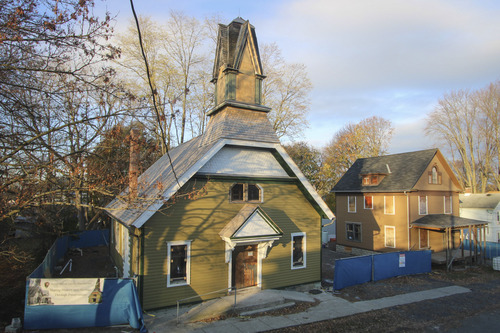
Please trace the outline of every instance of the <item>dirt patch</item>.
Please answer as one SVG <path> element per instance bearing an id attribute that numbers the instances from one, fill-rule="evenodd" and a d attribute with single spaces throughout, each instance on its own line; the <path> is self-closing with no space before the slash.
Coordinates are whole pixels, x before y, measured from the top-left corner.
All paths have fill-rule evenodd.
<path id="1" fill-rule="evenodd" d="M 448 273 L 444 266 L 433 266 L 432 273 L 400 277 L 348 287 L 343 289 L 336 295 L 352 302 L 367 300 L 454 285 L 458 285 L 468 288 L 471 292 L 384 309 L 310 324 L 269 331 L 269 332 L 334 332 L 340 333 L 357 332 L 442 332 L 459 327 L 465 318 L 474 318 L 482 314 L 490 314 L 495 311 L 500 311 L 500 272 L 494 270 L 488 266 L 479 266 L 464 268 L 459 268 Z M 481 331 L 479 325 L 476 331 Z"/>
<path id="2" fill-rule="evenodd" d="M 352 302 L 361 301 L 393 296 L 408 293 L 421 291 L 449 286 L 454 284 L 452 282 L 445 280 L 434 279 L 432 273 L 428 274 L 423 274 L 408 276 L 401 276 L 378 281 L 376 282 L 370 282 L 345 288 L 335 292 L 335 295 Z"/>

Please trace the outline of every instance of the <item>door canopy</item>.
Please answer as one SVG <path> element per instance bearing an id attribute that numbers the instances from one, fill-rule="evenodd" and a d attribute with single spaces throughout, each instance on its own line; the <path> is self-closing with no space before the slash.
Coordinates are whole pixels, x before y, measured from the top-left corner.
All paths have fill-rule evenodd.
<path id="1" fill-rule="evenodd" d="M 246 204 L 227 225 L 223 228 L 219 234 L 226 244 L 226 263 L 231 259 L 231 253 L 235 246 L 249 244 L 259 244 L 258 248 L 261 258 L 265 258 L 267 254 L 267 248 L 271 247 L 273 242 L 281 237 L 283 233 L 281 230 L 263 210 L 260 206 L 256 205 Z"/>

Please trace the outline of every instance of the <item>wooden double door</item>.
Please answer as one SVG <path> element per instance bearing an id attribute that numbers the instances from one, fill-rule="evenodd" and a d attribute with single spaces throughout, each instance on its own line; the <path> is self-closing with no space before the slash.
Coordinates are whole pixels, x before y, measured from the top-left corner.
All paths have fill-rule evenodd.
<path id="1" fill-rule="evenodd" d="M 232 258 L 232 287 L 240 288 L 249 287 L 257 285 L 257 271 L 258 263 L 257 244 L 250 245 L 236 246 L 233 251 Z"/>

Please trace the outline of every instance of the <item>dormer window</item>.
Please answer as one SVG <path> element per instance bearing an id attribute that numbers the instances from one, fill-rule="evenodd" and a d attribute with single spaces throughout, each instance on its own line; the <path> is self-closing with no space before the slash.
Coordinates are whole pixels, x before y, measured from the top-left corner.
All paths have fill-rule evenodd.
<path id="1" fill-rule="evenodd" d="M 259 185 L 253 184 L 237 183 L 232 186 L 230 190 L 230 202 L 263 202 L 262 189 Z"/>
<path id="2" fill-rule="evenodd" d="M 381 179 L 380 179 L 379 175 L 364 175 L 363 178 L 363 186 L 371 186 L 378 185 Z"/>
<path id="3" fill-rule="evenodd" d="M 431 171 L 428 174 L 428 183 L 431 184 L 441 184 L 442 180 L 442 175 L 440 171 L 439 173 L 437 166 L 433 166 Z"/>

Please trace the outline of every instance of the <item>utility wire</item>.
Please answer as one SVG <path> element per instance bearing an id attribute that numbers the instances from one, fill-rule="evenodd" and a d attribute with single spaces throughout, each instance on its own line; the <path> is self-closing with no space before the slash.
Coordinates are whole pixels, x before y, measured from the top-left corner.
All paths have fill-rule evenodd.
<path id="1" fill-rule="evenodd" d="M 130 0 L 131 9 L 133 14 L 137 29 L 139 42 L 142 55 L 145 64 L 146 70 L 146 74 L 148 79 L 148 83 L 151 91 L 154 109 L 159 126 L 163 143 L 164 144 L 171 168 L 176 182 L 180 189 L 181 186 L 173 166 L 171 156 L 170 156 L 168 147 L 166 143 L 166 138 L 164 130 L 161 124 L 161 119 L 156 102 L 156 94 L 152 84 L 148 62 L 144 49 L 143 45 L 141 32 L 138 19 L 134 7 L 133 0 Z"/>

